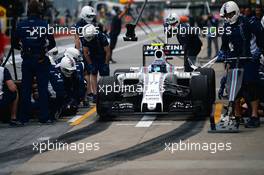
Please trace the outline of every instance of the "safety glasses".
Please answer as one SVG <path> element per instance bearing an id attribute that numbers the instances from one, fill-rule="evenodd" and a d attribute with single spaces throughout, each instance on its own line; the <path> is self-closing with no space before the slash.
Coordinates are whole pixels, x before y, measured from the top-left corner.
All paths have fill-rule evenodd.
<path id="1" fill-rule="evenodd" d="M 94 18 L 96 16 L 94 15 L 86 15 L 87 18 Z"/>
<path id="2" fill-rule="evenodd" d="M 232 13 L 225 13 L 224 18 L 229 19 L 231 19 L 235 14 L 235 12 L 230 12 Z"/>

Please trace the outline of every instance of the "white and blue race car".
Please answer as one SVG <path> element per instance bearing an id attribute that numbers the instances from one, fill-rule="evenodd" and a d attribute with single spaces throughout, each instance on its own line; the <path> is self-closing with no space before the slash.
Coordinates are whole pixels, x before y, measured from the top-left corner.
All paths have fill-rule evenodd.
<path id="1" fill-rule="evenodd" d="M 97 112 L 103 122 L 110 120 L 115 116 L 126 115 L 157 114 L 161 115 L 192 114 L 196 116 L 209 116 L 213 105 L 215 101 L 215 73 L 213 69 L 209 68 L 199 68 L 192 72 L 185 72 L 182 67 L 178 67 L 170 64 L 168 60 L 172 59 L 172 56 L 180 56 L 185 55 L 181 45 L 175 44 L 152 44 L 152 45 L 143 45 L 143 67 L 132 67 L 129 69 L 120 69 L 116 70 L 113 76 L 103 77 L 98 81 L 97 96 Z M 149 66 L 145 66 L 147 56 L 154 56 L 155 60 Z"/>

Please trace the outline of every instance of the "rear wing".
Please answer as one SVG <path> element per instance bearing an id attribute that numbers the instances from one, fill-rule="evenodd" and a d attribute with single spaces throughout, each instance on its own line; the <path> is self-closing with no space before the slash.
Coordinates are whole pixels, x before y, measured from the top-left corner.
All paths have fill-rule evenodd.
<path id="1" fill-rule="evenodd" d="M 150 44 L 146 45 L 143 45 L 143 66 L 147 65 L 146 64 L 146 57 L 153 56 L 155 56 L 155 51 L 158 50 L 163 50 L 164 53 L 166 57 L 172 56 L 184 56 L 185 53 L 182 45 L 178 44 Z"/>

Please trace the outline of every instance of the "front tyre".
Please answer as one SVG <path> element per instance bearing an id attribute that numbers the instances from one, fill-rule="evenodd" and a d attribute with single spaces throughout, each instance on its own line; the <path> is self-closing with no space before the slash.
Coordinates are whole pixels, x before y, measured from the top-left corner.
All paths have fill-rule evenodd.
<path id="1" fill-rule="evenodd" d="M 111 121 L 113 117 L 112 112 L 112 107 L 113 103 L 116 98 L 116 93 L 114 90 L 116 83 L 115 84 L 116 80 L 115 77 L 109 76 L 111 77 L 103 77 L 99 80 L 97 88 L 97 101 L 96 105 L 97 113 L 99 116 L 99 120 L 102 121 Z"/>
<path id="2" fill-rule="evenodd" d="M 214 69 L 210 68 L 199 68 L 198 71 L 203 75 L 207 76 L 208 88 L 210 101 L 211 105 L 212 103 L 213 105 L 216 99 L 216 88 L 215 77 L 215 73 Z"/>
<path id="3" fill-rule="evenodd" d="M 203 75 L 198 75 L 200 76 L 193 76 L 191 79 L 191 83 L 190 85 L 191 89 L 192 101 L 196 103 L 197 102 L 199 102 L 202 107 L 202 108 L 199 113 L 195 114 L 199 117 L 202 117 L 209 116 L 211 112 L 211 106 L 210 99 L 208 91 L 208 86 L 207 77 Z"/>

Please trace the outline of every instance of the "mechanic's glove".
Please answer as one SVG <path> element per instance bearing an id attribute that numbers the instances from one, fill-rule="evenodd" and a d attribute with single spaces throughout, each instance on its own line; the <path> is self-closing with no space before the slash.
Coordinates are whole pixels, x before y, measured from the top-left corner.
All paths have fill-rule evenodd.
<path id="1" fill-rule="evenodd" d="M 217 55 L 217 59 L 216 62 L 224 62 L 226 59 L 227 58 L 229 57 L 228 53 L 221 50 L 220 50 Z"/>

